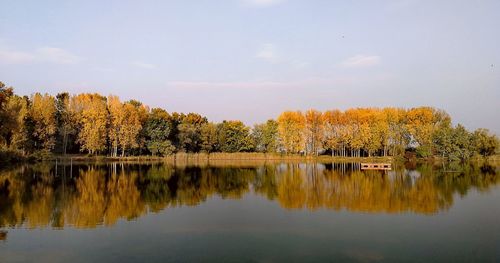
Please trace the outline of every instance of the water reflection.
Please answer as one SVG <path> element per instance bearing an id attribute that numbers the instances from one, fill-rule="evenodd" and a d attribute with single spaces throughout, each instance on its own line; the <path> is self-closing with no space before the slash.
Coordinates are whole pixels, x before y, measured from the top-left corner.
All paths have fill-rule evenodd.
<path id="1" fill-rule="evenodd" d="M 326 209 L 381 213 L 407 213 L 432 214 L 449 209 L 456 194 L 465 195 L 471 188 L 484 191 L 500 182 L 497 169 L 491 166 L 459 165 L 452 167 L 437 167 L 426 165 L 412 167 L 396 166 L 394 171 L 360 171 L 358 164 L 284 163 L 218 164 L 200 165 L 141 164 L 108 163 L 69 165 L 39 164 L 31 166 L 24 166 L 0 172 L 0 227 L 23 227 L 33 228 L 51 226 L 59 229 L 65 226 L 92 227 L 99 225 L 113 225 L 120 219 L 134 219 L 150 212 L 156 212 L 176 206 L 195 206 L 216 195 L 226 198 L 239 199 L 248 193 L 260 195 L 277 202 L 285 209 Z M 5 239 L 6 232 L 0 236 Z"/>

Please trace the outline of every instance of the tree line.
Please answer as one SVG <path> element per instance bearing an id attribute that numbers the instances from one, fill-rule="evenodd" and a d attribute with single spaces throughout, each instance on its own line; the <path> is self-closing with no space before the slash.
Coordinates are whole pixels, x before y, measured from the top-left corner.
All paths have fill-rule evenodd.
<path id="1" fill-rule="evenodd" d="M 422 157 L 437 155 L 448 158 L 465 160 L 475 155 L 489 156 L 496 154 L 499 144 L 498 138 L 486 129 L 480 129 L 470 132 L 460 124 L 453 126 L 450 117 L 445 111 L 430 107 L 402 108 L 355 108 L 344 110 L 330 110 L 323 112 L 315 110 L 282 112 L 277 118 L 250 127 L 238 120 L 228 120 L 218 123 L 211 122 L 205 117 L 196 113 L 170 113 L 160 108 L 150 108 L 137 100 L 122 101 L 116 96 L 111 95 L 106 97 L 96 93 L 86 93 L 71 95 L 65 92 L 55 95 L 36 93 L 28 97 L 16 95 L 12 88 L 0 82 L 0 149 L 18 153 L 24 156 L 40 153 L 53 153 L 57 154 L 80 153 L 114 156 L 146 155 L 165 156 L 178 152 L 194 153 L 199 152 L 255 152 L 314 155 L 327 154 L 345 157 L 380 156 L 401 156 L 410 150 Z"/>

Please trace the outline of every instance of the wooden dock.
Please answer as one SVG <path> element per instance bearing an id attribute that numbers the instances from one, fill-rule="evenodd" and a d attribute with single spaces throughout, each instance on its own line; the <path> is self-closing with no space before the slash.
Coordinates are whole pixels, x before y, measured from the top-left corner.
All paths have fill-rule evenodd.
<path id="1" fill-rule="evenodd" d="M 361 170 L 392 170 L 391 163 L 361 163 Z"/>

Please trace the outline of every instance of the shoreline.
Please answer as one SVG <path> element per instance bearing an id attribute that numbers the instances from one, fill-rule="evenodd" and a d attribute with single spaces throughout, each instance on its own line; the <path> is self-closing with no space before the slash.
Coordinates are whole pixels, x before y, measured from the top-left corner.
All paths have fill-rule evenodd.
<path id="1" fill-rule="evenodd" d="M 286 162 L 291 163 L 356 163 L 390 163 L 394 165 L 399 165 L 403 164 L 413 166 L 419 163 L 426 163 L 434 165 L 445 165 L 451 163 L 461 163 L 463 161 L 443 159 L 441 156 L 435 156 L 428 158 L 422 158 L 414 157 L 409 159 L 402 156 L 397 156 L 347 157 L 333 156 L 329 155 L 309 156 L 295 154 L 261 153 L 249 152 L 227 153 L 216 152 L 212 153 L 178 153 L 163 157 L 146 155 L 135 156 L 113 157 L 104 155 L 72 154 L 65 155 L 51 154 L 42 155 L 37 157 L 33 156 L 0 160 L 0 169 L 8 168 L 13 166 L 46 163 L 54 162 L 62 165 L 91 163 L 95 164 L 116 163 L 161 163 L 179 165 L 195 165 L 193 164 L 206 165 L 210 164 L 216 165 L 250 164 L 255 165 L 269 163 L 282 163 Z M 487 158 L 479 156 L 474 157 L 462 163 L 472 163 L 478 165 L 487 164 L 496 167 L 500 167 L 500 155 L 498 154 Z"/>
<path id="2" fill-rule="evenodd" d="M 178 153 L 167 156 L 150 156 L 146 155 L 134 156 L 114 157 L 103 155 L 97 155 L 91 156 L 84 154 L 52 155 L 44 156 L 44 158 L 34 158 L 26 157 L 22 160 L 18 160 L 11 162 L 3 162 L 0 166 L 7 166 L 15 164 L 49 162 L 53 161 L 70 162 L 196 162 L 200 161 L 204 162 L 209 161 L 270 161 L 277 162 L 281 161 L 320 162 L 378 162 L 376 163 L 413 162 L 446 163 L 457 161 L 447 160 L 439 156 L 427 158 L 416 158 L 408 159 L 402 156 L 386 156 L 358 157 L 345 157 L 326 155 L 310 156 L 295 154 L 257 153 L 244 152 L 240 153 L 223 153 L 217 152 L 215 153 Z M 487 158 L 481 157 L 472 158 L 467 162 L 485 162 L 500 166 L 500 155 L 495 155 Z"/>
<path id="3" fill-rule="evenodd" d="M 405 158 L 391 157 L 393 156 L 381 157 L 342 157 L 325 155 L 313 156 L 309 156 L 294 154 L 284 155 L 278 154 L 250 153 L 179 153 L 163 157 L 159 156 L 146 156 L 148 155 L 134 156 L 114 157 L 103 155 L 90 156 L 84 155 L 54 155 L 49 158 L 41 161 L 53 161 L 57 160 L 66 161 L 70 160 L 77 161 L 198 161 L 209 160 L 232 161 L 248 160 L 249 161 L 348 161 L 352 162 L 363 161 L 382 161 L 391 162 L 398 159 L 402 160 Z"/>

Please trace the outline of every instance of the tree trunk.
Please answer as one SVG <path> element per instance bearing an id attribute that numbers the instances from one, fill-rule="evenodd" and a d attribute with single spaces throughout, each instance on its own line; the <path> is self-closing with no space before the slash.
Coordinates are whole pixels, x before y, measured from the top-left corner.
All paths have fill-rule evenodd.
<path id="1" fill-rule="evenodd" d="M 63 155 L 66 155 L 67 141 L 67 134 L 68 133 L 64 132 L 63 139 Z"/>

